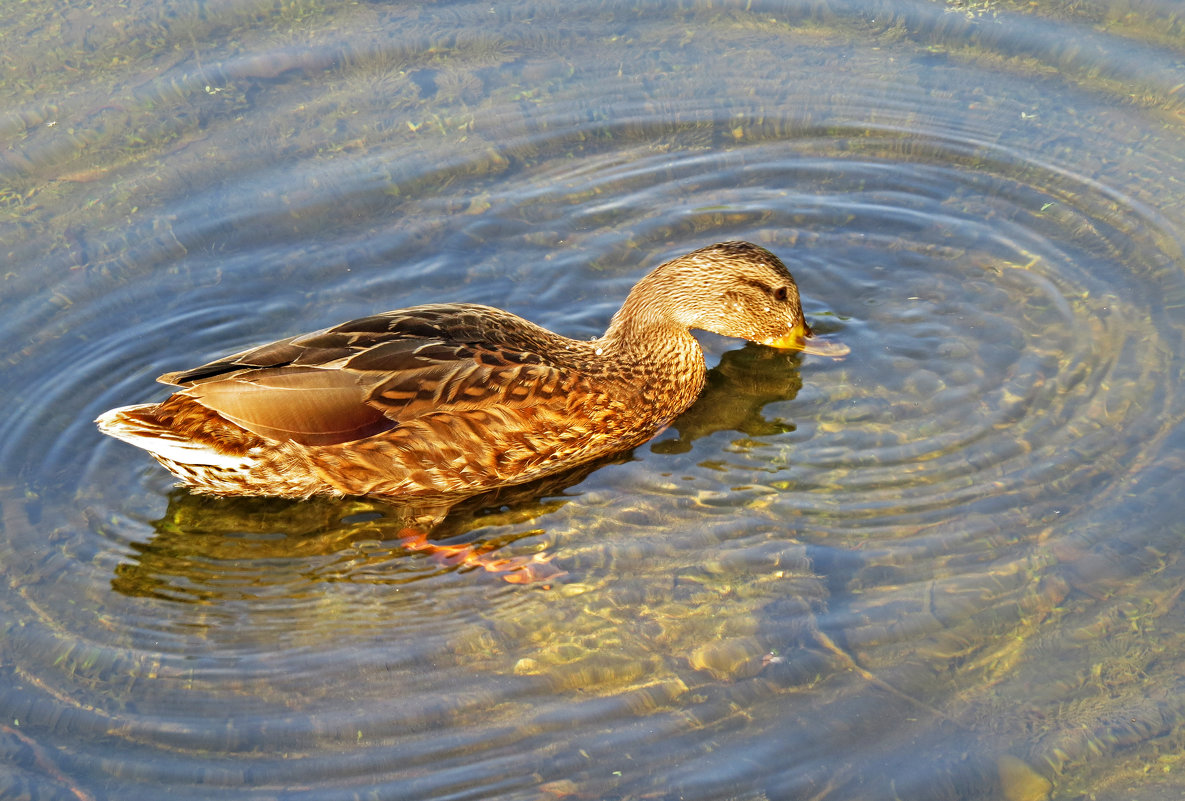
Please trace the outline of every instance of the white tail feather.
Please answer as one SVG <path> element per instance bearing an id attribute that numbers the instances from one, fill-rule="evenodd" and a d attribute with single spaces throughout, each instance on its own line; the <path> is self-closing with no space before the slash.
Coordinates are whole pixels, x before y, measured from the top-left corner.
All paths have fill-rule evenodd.
<path id="1" fill-rule="evenodd" d="M 220 453 L 207 445 L 182 438 L 162 426 L 155 426 L 138 417 L 131 417 L 126 413 L 151 408 L 151 403 L 113 409 L 99 416 L 95 421 L 102 432 L 122 441 L 147 451 L 157 457 L 184 465 L 204 465 L 228 469 L 242 469 L 244 462 L 243 458 Z"/>

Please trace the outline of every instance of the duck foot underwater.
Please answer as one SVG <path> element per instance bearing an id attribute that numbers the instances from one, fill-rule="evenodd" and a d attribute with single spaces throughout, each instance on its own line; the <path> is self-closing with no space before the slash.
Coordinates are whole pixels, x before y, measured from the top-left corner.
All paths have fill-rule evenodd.
<path id="1" fill-rule="evenodd" d="M 538 553 L 528 556 L 496 557 L 491 555 L 492 545 L 443 545 L 430 542 L 427 532 L 413 528 L 405 528 L 400 533 L 400 545 L 407 550 L 424 552 L 435 558 L 442 564 L 449 567 L 476 567 L 495 575 L 512 584 L 541 584 L 544 589 L 551 588 L 549 583 L 565 576 L 567 572 L 550 564 L 557 554 Z"/>

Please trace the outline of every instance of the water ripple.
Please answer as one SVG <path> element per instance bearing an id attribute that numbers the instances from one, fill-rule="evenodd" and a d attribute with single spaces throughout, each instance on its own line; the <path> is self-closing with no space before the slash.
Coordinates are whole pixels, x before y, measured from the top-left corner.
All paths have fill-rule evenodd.
<path id="1" fill-rule="evenodd" d="M 903 798 L 982 798 L 998 790 L 1000 766 L 1019 758 L 1072 792 L 1072 773 L 1178 727 L 1185 711 L 1151 655 L 1138 682 L 1104 642 L 1135 630 L 1175 631 L 1182 324 L 1180 53 L 1170 41 L 1133 39 L 1096 26 L 951 3 L 771 2 L 709 10 L 647 10 L 616 2 L 559 7 L 531 2 L 502 6 L 454 3 L 414 10 L 355 3 L 304 39 L 260 24 L 288 12 L 226 5 L 154 30 L 175 46 L 129 66 L 113 104 L 109 74 L 94 66 L 63 95 L 15 101 L 0 123 L 15 141 L 0 163 L 26 213 L 0 230 L 14 268 L 4 284 L 0 509 L 3 513 L 0 684 L 0 790 L 58 797 L 229 797 L 642 797 L 847 797 L 881 784 Z M 853 348 L 842 363 L 707 339 L 713 370 L 701 401 L 652 444 L 562 484 L 457 510 L 433 536 L 514 555 L 548 551 L 567 575 L 551 589 L 515 587 L 404 547 L 402 513 L 369 501 L 224 502 L 180 493 L 150 460 L 94 432 L 93 416 L 115 405 L 164 397 L 152 377 L 236 349 L 375 311 L 434 300 L 491 302 L 573 336 L 595 336 L 645 269 L 702 243 L 751 238 L 783 256 L 799 281 L 812 325 Z M 1168 651 L 1180 644 L 1122 640 L 1126 653 Z M 1160 719 L 1131 697 L 1131 686 L 1152 687 Z M 1175 8 L 1148 4 L 1165 31 L 1181 24 Z M 116 27 L 90 42 L 107 64 Z"/>

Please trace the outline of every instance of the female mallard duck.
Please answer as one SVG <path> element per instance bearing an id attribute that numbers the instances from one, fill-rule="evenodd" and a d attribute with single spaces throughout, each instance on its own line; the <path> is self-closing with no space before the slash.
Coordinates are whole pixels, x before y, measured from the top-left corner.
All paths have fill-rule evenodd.
<path id="1" fill-rule="evenodd" d="M 301 498 L 317 495 L 377 495 L 421 499 L 467 495 L 535 479 L 646 441 L 692 404 L 706 381 L 705 357 L 689 329 L 702 329 L 771 346 L 838 356 L 847 349 L 810 339 L 795 281 L 781 261 L 764 248 L 740 241 L 714 244 L 660 265 L 635 285 L 600 340 L 572 341 L 502 310 L 473 304 L 434 304 L 383 313 L 252 349 L 158 380 L 183 388 L 161 403 L 123 407 L 105 413 L 96 421 L 103 432 L 149 451 L 162 465 L 195 491 L 221 495 L 262 495 Z"/>

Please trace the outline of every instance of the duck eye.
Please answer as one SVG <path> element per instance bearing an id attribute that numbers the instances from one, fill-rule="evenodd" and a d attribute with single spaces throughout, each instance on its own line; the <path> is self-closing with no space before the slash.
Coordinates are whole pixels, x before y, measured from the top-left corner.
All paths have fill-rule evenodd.
<path id="1" fill-rule="evenodd" d="M 779 286 L 774 290 L 773 295 L 775 299 L 780 302 L 785 302 L 788 298 L 789 292 L 787 286 Z"/>

